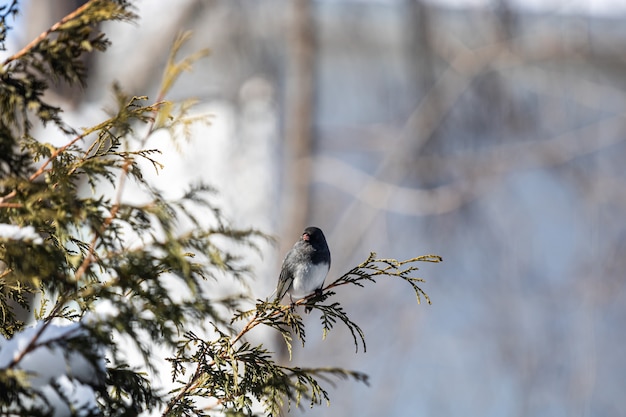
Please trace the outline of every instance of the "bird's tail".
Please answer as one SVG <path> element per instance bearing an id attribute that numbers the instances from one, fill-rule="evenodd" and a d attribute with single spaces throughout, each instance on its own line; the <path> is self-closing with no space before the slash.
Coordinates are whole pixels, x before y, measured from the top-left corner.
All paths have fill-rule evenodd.
<path id="1" fill-rule="evenodd" d="M 283 298 L 279 296 L 278 292 L 278 288 L 277 288 L 266 298 L 269 300 L 276 301 L 277 299 L 281 299 Z"/>

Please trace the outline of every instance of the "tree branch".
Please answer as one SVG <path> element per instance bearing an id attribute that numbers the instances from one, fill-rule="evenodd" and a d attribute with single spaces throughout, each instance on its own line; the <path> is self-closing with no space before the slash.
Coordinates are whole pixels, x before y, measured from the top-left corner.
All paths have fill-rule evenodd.
<path id="1" fill-rule="evenodd" d="M 3 66 L 5 66 L 11 62 L 16 60 L 20 58 L 25 55 L 39 43 L 48 36 L 52 33 L 58 30 L 61 26 L 75 18 L 81 14 L 90 7 L 93 2 L 98 0 L 91 0 L 82 6 L 81 6 L 57 22 L 47 30 L 43 32 L 37 37 L 34 39 L 17 53 L 9 57 L 4 61 Z"/>

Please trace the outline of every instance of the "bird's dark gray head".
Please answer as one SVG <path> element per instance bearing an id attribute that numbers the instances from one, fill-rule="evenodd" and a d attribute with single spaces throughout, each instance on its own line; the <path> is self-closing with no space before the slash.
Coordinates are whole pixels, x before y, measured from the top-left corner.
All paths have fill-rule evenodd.
<path id="1" fill-rule="evenodd" d="M 310 243 L 312 246 L 316 247 L 321 248 L 327 245 L 325 237 L 321 229 L 312 226 L 306 228 L 303 233 L 301 239 L 305 241 Z"/>

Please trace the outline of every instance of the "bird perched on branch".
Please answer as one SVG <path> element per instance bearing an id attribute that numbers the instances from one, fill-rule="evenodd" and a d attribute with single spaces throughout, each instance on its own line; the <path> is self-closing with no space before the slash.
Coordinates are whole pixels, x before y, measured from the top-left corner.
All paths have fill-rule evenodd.
<path id="1" fill-rule="evenodd" d="M 330 267 L 331 258 L 329 249 L 324 235 L 321 229 L 314 227 L 307 227 L 299 239 L 287 254 L 283 262 L 277 285 L 277 296 L 279 301 L 288 293 L 292 302 L 293 300 L 302 298 L 321 289 Z"/>

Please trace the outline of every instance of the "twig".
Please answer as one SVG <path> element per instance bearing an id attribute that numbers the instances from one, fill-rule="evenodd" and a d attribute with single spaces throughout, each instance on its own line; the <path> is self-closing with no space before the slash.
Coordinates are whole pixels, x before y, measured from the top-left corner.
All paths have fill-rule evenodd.
<path id="1" fill-rule="evenodd" d="M 188 382 L 184 385 L 176 396 L 169 401 L 162 415 L 164 417 L 170 412 L 173 406 L 177 403 L 187 394 L 198 386 L 198 381 L 202 374 L 202 367 L 198 365 L 193 375 Z M 259 319 L 258 310 L 254 316 L 250 319 L 242 329 L 232 340 L 230 343 L 231 347 L 236 343 L 248 332 L 258 325 L 262 323 Z M 272 317 L 278 315 L 293 306 L 291 305 L 283 305 L 278 309 L 271 313 L 268 317 Z M 294 302 L 293 305 L 299 305 L 303 304 L 311 298 L 315 296 L 315 294 L 311 294 Z M 215 364 L 215 361 L 208 362 L 206 366 L 211 366 Z M 221 356 L 225 358 L 225 353 Z"/>
<path id="2" fill-rule="evenodd" d="M 3 204 L 5 200 L 9 200 L 16 196 L 17 195 L 17 191 L 16 190 L 12 190 L 11 192 L 6 195 L 2 197 L 0 197 L 0 204 Z"/>
<path id="3" fill-rule="evenodd" d="M 3 64 L 5 66 L 11 62 L 20 58 L 25 55 L 37 44 L 47 37 L 47 36 L 56 31 L 64 24 L 73 19 L 77 16 L 83 13 L 91 4 L 95 0 L 91 0 L 82 6 L 78 8 L 57 22 L 47 30 L 43 32 L 22 49 L 20 51 L 6 59 Z"/>
<path id="4" fill-rule="evenodd" d="M 66 151 L 69 147 L 73 145 L 86 136 L 86 132 L 77 136 L 66 144 L 56 149 L 50 156 L 42 165 L 40 168 L 29 177 L 29 181 L 33 181 L 45 172 L 47 166 L 62 153 Z"/>
<path id="5" fill-rule="evenodd" d="M 22 208 L 24 204 L 20 203 L 5 203 L 0 201 L 0 207 L 5 208 Z"/>
<path id="6" fill-rule="evenodd" d="M 8 369 L 15 367 L 25 356 L 39 346 L 37 342 L 45 330 L 50 324 L 52 320 L 45 321 L 43 324 L 24 349 L 20 351 L 18 355 L 14 356 L 10 363 L 5 367 Z M 75 327 L 66 333 L 58 337 L 59 340 L 64 337 L 74 331 L 75 331 Z"/>

